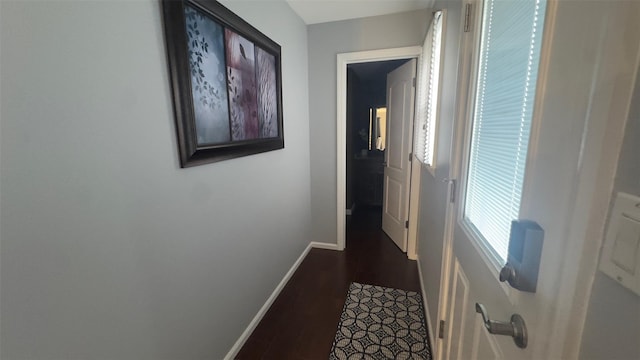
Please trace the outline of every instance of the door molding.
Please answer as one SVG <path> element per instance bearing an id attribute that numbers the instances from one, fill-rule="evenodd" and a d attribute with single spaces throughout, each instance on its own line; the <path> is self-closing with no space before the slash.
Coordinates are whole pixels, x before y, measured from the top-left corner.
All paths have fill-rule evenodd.
<path id="1" fill-rule="evenodd" d="M 421 46 L 412 46 L 410 47 L 405 47 L 364 51 L 357 52 L 341 53 L 337 54 L 337 127 L 336 139 L 337 161 L 337 210 L 337 250 L 344 250 L 346 243 L 346 126 L 347 69 L 347 64 L 415 58 L 419 61 L 422 50 Z M 416 237 L 409 237 L 407 244 L 407 256 L 411 259 L 415 260 L 417 258 Z M 418 187 L 412 182 L 410 190 L 410 200 Z M 417 223 L 410 223 L 409 234 L 416 234 L 418 231 L 411 231 L 411 227 L 417 227 Z"/>

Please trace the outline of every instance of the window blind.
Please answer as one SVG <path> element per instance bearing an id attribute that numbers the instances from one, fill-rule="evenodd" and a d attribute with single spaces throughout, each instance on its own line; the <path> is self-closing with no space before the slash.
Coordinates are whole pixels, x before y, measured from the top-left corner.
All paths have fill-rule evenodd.
<path id="1" fill-rule="evenodd" d="M 484 6 L 478 72 L 475 88 L 475 100 L 465 202 L 465 218 L 476 230 L 482 240 L 500 262 L 506 261 L 511 220 L 518 219 L 524 179 L 542 37 L 542 31 L 546 2 L 538 0 L 486 0 Z"/>
<path id="2" fill-rule="evenodd" d="M 419 160 L 428 165 L 433 166 L 435 138 L 435 128 L 437 112 L 440 66 L 442 38 L 442 19 L 443 15 L 442 11 L 435 11 L 422 47 L 422 54 L 420 62 L 417 89 L 416 129 L 415 130 L 414 152 Z"/>

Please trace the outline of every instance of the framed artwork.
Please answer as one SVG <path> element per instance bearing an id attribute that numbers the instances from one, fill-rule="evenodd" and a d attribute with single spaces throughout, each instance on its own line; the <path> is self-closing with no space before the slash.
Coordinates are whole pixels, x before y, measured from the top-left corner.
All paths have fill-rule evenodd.
<path id="1" fill-rule="evenodd" d="M 189 167 L 284 148 L 282 105 L 281 64 L 281 50 L 280 46 L 215 0 L 163 0 L 163 18 L 181 167 Z"/>

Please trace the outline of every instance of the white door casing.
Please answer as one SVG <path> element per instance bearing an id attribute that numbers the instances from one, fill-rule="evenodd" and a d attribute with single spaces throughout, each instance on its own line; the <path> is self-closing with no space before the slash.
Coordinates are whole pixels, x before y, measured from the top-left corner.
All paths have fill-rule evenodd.
<path id="1" fill-rule="evenodd" d="M 546 231 L 536 294 L 520 292 L 498 281 L 498 267 L 487 257 L 483 248 L 472 239 L 472 231 L 462 222 L 462 211 L 470 128 L 471 91 L 474 83 L 478 37 L 481 15 L 481 2 L 474 2 L 472 31 L 463 35 L 459 101 L 459 111 L 452 176 L 458 178 L 459 187 L 455 206 L 451 265 L 447 270 L 450 280 L 446 295 L 445 335 L 436 348 L 436 359 L 537 359 L 576 358 L 587 294 L 580 284 L 591 279 L 593 273 L 586 272 L 598 252 L 597 247 L 585 242 L 584 231 L 601 195 L 611 191 L 612 175 L 605 181 L 595 180 L 594 170 L 610 158 L 608 146 L 618 146 L 619 138 L 609 134 L 619 134 L 623 126 L 621 107 L 627 108 L 633 87 L 633 76 L 639 65 L 640 34 L 637 23 L 640 13 L 640 4 L 632 2 L 591 2 L 560 1 L 548 3 L 532 130 L 527 162 L 520 217 L 537 221 Z M 484 303 L 492 319 L 506 321 L 515 313 L 523 315 L 529 334 L 529 346 L 525 349 L 518 348 L 510 337 L 489 334 L 483 326 L 481 315 L 475 312 L 475 302 Z"/>
<path id="2" fill-rule="evenodd" d="M 405 47 L 374 50 L 345 53 L 341 53 L 337 55 L 337 96 L 336 135 L 336 150 L 337 155 L 336 184 L 337 190 L 336 207 L 337 239 L 336 250 L 344 250 L 346 243 L 345 239 L 346 235 L 346 155 L 346 90 L 347 64 L 404 59 L 414 59 L 419 58 L 422 51 L 420 46 Z M 415 259 L 416 241 L 416 237 L 408 238 L 408 250 L 414 252 L 406 254 L 410 258 Z M 414 197 L 417 187 L 412 187 L 411 190 Z M 411 228 L 417 226 L 417 221 L 410 224 Z M 414 229 L 413 234 L 417 233 Z"/>
<path id="3" fill-rule="evenodd" d="M 412 59 L 387 75 L 387 141 L 385 154 L 382 227 L 383 231 L 390 237 L 403 252 L 407 252 L 407 226 L 409 207 L 409 195 L 411 175 L 411 157 L 415 94 L 416 59 Z"/>

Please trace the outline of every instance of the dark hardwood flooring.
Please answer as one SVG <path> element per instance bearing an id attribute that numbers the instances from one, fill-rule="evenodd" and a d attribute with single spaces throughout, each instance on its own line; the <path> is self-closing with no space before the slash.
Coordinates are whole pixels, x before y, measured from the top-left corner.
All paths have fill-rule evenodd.
<path id="1" fill-rule="evenodd" d="M 408 259 L 381 229 L 381 213 L 379 208 L 372 209 L 358 209 L 347 224 L 347 243 L 346 250 L 341 252 L 321 249 L 312 249 L 301 264 L 238 354 L 236 359 L 322 359 L 327 360 L 350 283 L 356 282 L 421 292 L 416 262 Z"/>

